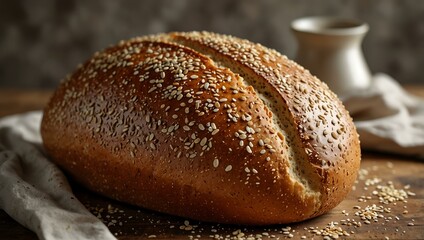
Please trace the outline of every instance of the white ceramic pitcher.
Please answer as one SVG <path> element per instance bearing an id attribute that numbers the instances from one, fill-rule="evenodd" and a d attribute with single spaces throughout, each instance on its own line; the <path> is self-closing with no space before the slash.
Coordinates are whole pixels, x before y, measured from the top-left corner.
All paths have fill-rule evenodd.
<path id="1" fill-rule="evenodd" d="M 361 47 L 362 40 L 369 28 L 367 24 L 356 20 L 345 19 L 333 17 L 307 17 L 293 21 L 291 27 L 298 42 L 298 49 L 296 59 L 297 62 L 309 70 L 321 80 L 327 83 L 332 90 L 342 99 L 347 98 L 351 94 L 366 88 L 370 85 L 371 75 L 363 55 Z"/>

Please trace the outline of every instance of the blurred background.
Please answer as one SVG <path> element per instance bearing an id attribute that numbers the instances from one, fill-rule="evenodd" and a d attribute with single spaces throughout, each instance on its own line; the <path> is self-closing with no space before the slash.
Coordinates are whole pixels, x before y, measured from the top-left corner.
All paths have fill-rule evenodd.
<path id="1" fill-rule="evenodd" d="M 162 32 L 204 30 L 228 34 L 251 40 L 275 49 L 293 59 L 296 52 L 296 43 L 289 27 L 292 20 L 305 16 L 326 15 L 361 19 L 370 25 L 370 31 L 364 40 L 363 47 L 366 59 L 373 73 L 380 72 L 387 73 L 403 84 L 424 84 L 424 1 L 420 0 L 264 0 L 234 0 L 230 1 L 222 0 L 207 1 L 197 0 L 105 0 L 101 1 L 87 0 L 39 0 L 35 1 L 25 0 L 2 0 L 0 4 L 0 88 L 41 89 L 54 88 L 65 75 L 75 69 L 76 65 L 86 60 L 96 51 L 122 40 L 136 36 Z"/>

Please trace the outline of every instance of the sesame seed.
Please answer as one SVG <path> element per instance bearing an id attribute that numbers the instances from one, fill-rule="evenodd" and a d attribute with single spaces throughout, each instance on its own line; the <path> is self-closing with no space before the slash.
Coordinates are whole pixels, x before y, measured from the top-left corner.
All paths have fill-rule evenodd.
<path id="1" fill-rule="evenodd" d="M 152 132 L 148 137 L 149 142 L 150 141 L 153 140 L 154 136 L 154 135 Z"/>
<path id="2" fill-rule="evenodd" d="M 156 149 L 156 147 L 154 143 L 150 143 L 150 148 L 154 150 Z"/>
<path id="3" fill-rule="evenodd" d="M 167 133 L 172 133 L 170 132 L 174 131 L 175 126 L 173 125 L 171 126 L 167 129 Z"/>
<path id="4" fill-rule="evenodd" d="M 227 165 L 225 169 L 225 172 L 228 172 L 232 170 L 232 165 Z"/>
<path id="5" fill-rule="evenodd" d="M 148 93 L 150 93 L 157 89 L 158 88 L 154 86 L 152 87 L 148 90 Z"/>
<path id="6" fill-rule="evenodd" d="M 261 138 L 259 141 L 259 145 L 262 146 L 264 146 L 264 142 Z"/>
<path id="7" fill-rule="evenodd" d="M 207 138 L 205 137 L 201 140 L 200 145 L 203 146 L 206 144 L 207 140 Z"/>
<path id="8" fill-rule="evenodd" d="M 252 153 L 251 147 L 250 146 L 246 146 L 246 150 L 248 153 Z"/>
<path id="9" fill-rule="evenodd" d="M 217 168 L 219 165 L 219 161 L 216 157 L 213 162 L 213 167 Z"/>
<path id="10" fill-rule="evenodd" d="M 218 133 L 219 131 L 219 129 L 215 129 L 214 132 L 213 130 L 211 134 L 214 135 Z"/>

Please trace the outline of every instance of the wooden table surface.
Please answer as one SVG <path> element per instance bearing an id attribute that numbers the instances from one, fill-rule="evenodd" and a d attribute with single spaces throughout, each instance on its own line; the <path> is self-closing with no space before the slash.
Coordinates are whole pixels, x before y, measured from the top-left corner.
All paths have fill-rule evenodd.
<path id="1" fill-rule="evenodd" d="M 120 239 L 203 239 L 220 238 L 237 239 L 237 236 L 249 236 L 265 239 L 284 239 L 288 238 L 299 239 L 322 239 L 322 233 L 329 232 L 345 231 L 345 235 L 340 234 L 339 238 L 346 239 L 424 239 L 424 162 L 413 158 L 365 152 L 363 156 L 360 173 L 356 184 L 353 190 L 343 202 L 330 212 L 320 217 L 297 224 L 256 227 L 232 226 L 198 222 L 158 213 L 124 204 L 106 198 L 90 192 L 75 183 L 71 183 L 75 194 L 81 202 L 89 208 L 94 214 L 102 219 L 113 233 Z M 17 90 L 2 90 L 0 92 L 0 117 L 25 111 L 42 109 L 51 94 L 51 91 Z M 0 239 L 37 239 L 36 235 L 20 225 L 0 209 Z M 416 87 L 410 85 L 407 89 L 417 95 L 424 96 L 424 86 Z M 380 203 L 379 195 L 385 199 L 389 203 Z"/>

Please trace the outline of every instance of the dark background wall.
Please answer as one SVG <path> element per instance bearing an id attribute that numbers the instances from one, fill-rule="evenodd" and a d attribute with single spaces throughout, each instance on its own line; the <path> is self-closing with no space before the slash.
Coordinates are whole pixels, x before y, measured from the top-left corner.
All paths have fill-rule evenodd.
<path id="1" fill-rule="evenodd" d="M 331 15 L 358 18 L 370 24 L 370 31 L 364 41 L 364 52 L 372 72 L 386 72 L 402 83 L 424 83 L 424 1 L 420 0 L 266 0 L 259 1 L 247 0 L 149 0 L 145 1 L 131 0 L 105 0 L 101 1 L 85 0 L 2 0 L 0 4 L 0 88 L 54 88 L 66 74 L 74 69 L 77 64 L 87 59 L 95 51 L 117 42 L 135 36 L 161 32 L 176 31 L 206 30 L 229 34 L 248 39 L 276 49 L 291 58 L 295 56 L 296 44 L 289 28 L 290 22 L 299 17 L 315 15 Z"/>

